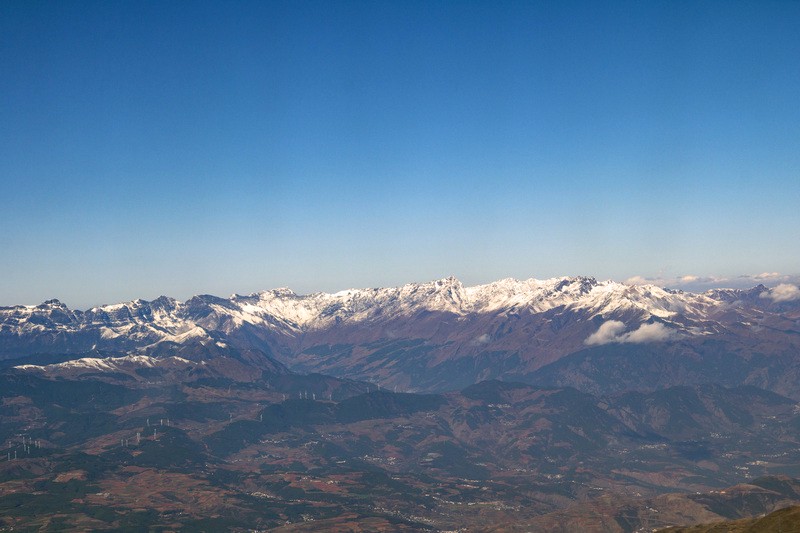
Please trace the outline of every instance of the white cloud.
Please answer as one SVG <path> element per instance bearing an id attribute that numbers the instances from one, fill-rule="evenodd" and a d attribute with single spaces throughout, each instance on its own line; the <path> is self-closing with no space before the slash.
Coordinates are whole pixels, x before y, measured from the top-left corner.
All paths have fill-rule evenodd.
<path id="1" fill-rule="evenodd" d="M 603 323 L 596 332 L 589 336 L 584 342 L 586 345 L 600 345 L 618 341 L 619 335 L 627 328 L 623 322 L 614 320 L 610 320 Z"/>
<path id="2" fill-rule="evenodd" d="M 475 345 L 476 344 L 487 344 L 490 342 L 491 338 L 488 334 L 482 334 L 474 340 Z"/>
<path id="3" fill-rule="evenodd" d="M 796 284 L 800 283 L 800 276 L 782 274 L 778 272 L 763 272 L 755 275 L 743 275 L 731 277 L 709 276 L 700 276 L 689 274 L 673 277 L 648 277 L 637 275 L 629 278 L 623 282 L 630 285 L 653 285 L 673 289 L 678 289 L 691 292 L 703 292 L 710 289 L 726 288 L 737 289 L 749 289 L 761 284 L 768 286 L 791 283 Z"/>
<path id="4" fill-rule="evenodd" d="M 761 298 L 769 298 L 773 300 L 774 303 L 792 301 L 800 299 L 800 287 L 791 284 L 785 283 L 784 284 L 780 284 L 766 292 L 761 294 Z"/>
<path id="5" fill-rule="evenodd" d="M 731 282 L 728 278 L 710 276 L 704 277 L 688 274 L 675 277 L 655 277 L 633 276 L 624 281 L 625 284 L 632 285 L 655 285 L 660 287 L 675 288 L 691 290 L 697 287 L 719 287 Z"/>
<path id="6" fill-rule="evenodd" d="M 653 323 L 651 324 L 643 324 L 635 331 L 625 334 L 621 342 L 632 343 L 665 342 L 676 337 L 677 333 L 660 323 Z"/>
<path id="7" fill-rule="evenodd" d="M 635 331 L 625 332 L 626 326 L 622 321 L 610 320 L 601 325 L 596 332 L 589 336 L 584 342 L 586 345 L 601 345 L 611 343 L 636 343 L 663 342 L 680 338 L 680 334 L 660 323 L 649 323 L 641 324 Z"/>

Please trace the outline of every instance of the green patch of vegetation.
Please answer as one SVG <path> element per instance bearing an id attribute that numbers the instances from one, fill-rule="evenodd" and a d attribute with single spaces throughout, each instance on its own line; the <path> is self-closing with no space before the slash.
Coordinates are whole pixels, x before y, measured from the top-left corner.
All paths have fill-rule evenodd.
<path id="1" fill-rule="evenodd" d="M 55 427 L 63 435 L 57 438 L 51 437 L 54 441 L 66 446 L 81 442 L 87 439 L 111 433 L 119 429 L 118 418 L 110 413 L 102 412 L 76 412 L 52 408 L 48 411 L 48 419 L 58 423 Z"/>
<path id="2" fill-rule="evenodd" d="M 785 477 L 768 476 L 766 477 L 757 478 L 749 483 L 761 487 L 771 490 L 788 497 L 796 497 L 800 496 L 800 483 L 796 480 Z"/>
<path id="3" fill-rule="evenodd" d="M 685 441 L 683 442 L 676 442 L 672 444 L 672 448 L 683 458 L 693 461 L 698 461 L 708 459 L 710 459 L 713 455 L 709 446 L 708 443 L 700 441 Z"/>
<path id="4" fill-rule="evenodd" d="M 127 511 L 118 518 L 118 525 L 114 530 L 127 533 L 155 532 L 162 531 L 165 528 L 153 527 L 159 520 L 159 513 L 154 510 L 139 510 L 135 511 Z"/>
<path id="5" fill-rule="evenodd" d="M 337 421 L 344 423 L 348 423 L 356 421 L 409 415 L 416 412 L 436 410 L 444 404 L 445 400 L 442 396 L 430 394 L 393 393 L 384 391 L 377 391 L 349 398 L 337 404 L 335 414 Z"/>
<path id="6" fill-rule="evenodd" d="M 250 444 L 255 443 L 265 434 L 287 431 L 291 427 L 299 427 L 331 422 L 333 418 L 330 404 L 309 400 L 287 400 L 279 404 L 272 404 L 261 412 L 258 420 L 237 421 L 227 425 L 221 430 L 207 437 L 205 441 L 213 454 L 222 457 L 238 451 Z"/>
<path id="7" fill-rule="evenodd" d="M 76 470 L 81 470 L 87 472 L 87 479 L 90 481 L 98 479 L 108 470 L 116 466 L 105 457 L 96 455 L 92 455 L 80 452 L 76 452 L 60 456 L 54 466 L 54 473 L 66 472 Z"/>
<path id="8" fill-rule="evenodd" d="M 447 440 L 433 445 L 425 451 L 431 454 L 430 466 L 444 470 L 454 476 L 469 479 L 486 479 L 490 476 L 490 472 L 485 466 L 481 466 L 475 463 L 481 462 L 476 460 L 464 449 Z"/>
<path id="9" fill-rule="evenodd" d="M 198 422 L 203 422 L 207 420 L 224 420 L 228 418 L 231 410 L 229 404 L 221 402 L 205 402 L 194 401 L 190 402 L 179 402 L 153 405 L 153 407 L 162 407 L 165 412 L 164 416 L 174 420 L 190 420 Z"/>
<path id="10" fill-rule="evenodd" d="M 206 455 L 201 445 L 188 437 L 185 432 L 177 428 L 164 426 L 153 429 L 157 432 L 157 437 L 154 441 L 152 433 L 144 435 L 138 446 L 117 446 L 104 453 L 103 457 L 112 463 L 117 464 L 124 462 L 131 465 L 162 469 L 169 469 L 184 468 L 199 464 L 204 463 Z M 133 455 L 133 451 L 140 452 Z"/>
<path id="11" fill-rule="evenodd" d="M 206 532 L 210 533 L 215 532 L 229 531 L 234 528 L 246 528 L 250 529 L 251 522 L 234 516 L 225 516 L 227 517 L 204 518 L 194 519 L 183 521 L 183 529 L 188 532 Z"/>
<path id="12" fill-rule="evenodd" d="M 84 411 L 106 411 L 138 401 L 143 395 L 142 391 L 99 381 L 90 381 L 48 380 L 29 375 L 17 374 L 0 374 L 0 389 L 2 397 L 27 396 L 39 407 L 45 407 L 54 405 L 69 409 Z"/>
<path id="13" fill-rule="evenodd" d="M 52 515 L 59 513 L 81 513 L 105 521 L 113 521 L 117 516 L 100 507 L 83 505 L 74 501 L 98 490 L 96 486 L 92 485 L 85 481 L 73 479 L 64 483 L 60 483 L 52 481 L 43 481 L 35 485 L 36 494 L 22 493 L 13 493 L 0 497 L 0 516 L 32 517 Z"/>
<path id="14" fill-rule="evenodd" d="M 250 444 L 257 442 L 261 436 L 268 432 L 267 428 L 262 422 L 246 420 L 244 421 L 237 421 L 227 425 L 221 430 L 207 437 L 205 442 L 211 453 L 219 457 L 224 457 L 237 452 Z"/>

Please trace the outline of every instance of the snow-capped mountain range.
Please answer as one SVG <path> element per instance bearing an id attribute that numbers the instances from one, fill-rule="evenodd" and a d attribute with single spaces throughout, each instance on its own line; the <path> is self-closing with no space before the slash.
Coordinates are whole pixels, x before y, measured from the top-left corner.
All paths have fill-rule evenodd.
<path id="1" fill-rule="evenodd" d="M 425 283 L 413 283 L 394 288 L 354 289 L 328 294 L 299 295 L 285 288 L 226 298 L 204 295 L 181 302 L 163 296 L 152 301 L 137 300 L 75 312 L 54 299 L 37 306 L 0 307 L 0 360 L 45 353 L 57 354 L 171 357 L 200 360 L 225 354 L 253 364 L 327 373 L 370 380 L 408 390 L 447 388 L 491 377 L 523 378 L 572 354 L 618 346 L 670 349 L 679 346 L 695 349 L 714 338 L 741 347 L 756 347 L 796 354 L 800 335 L 800 301 L 773 297 L 773 289 L 759 286 L 749 290 L 718 289 L 699 294 L 669 290 L 650 285 L 631 285 L 585 277 L 519 280 L 507 279 L 468 288 L 453 277 Z"/>

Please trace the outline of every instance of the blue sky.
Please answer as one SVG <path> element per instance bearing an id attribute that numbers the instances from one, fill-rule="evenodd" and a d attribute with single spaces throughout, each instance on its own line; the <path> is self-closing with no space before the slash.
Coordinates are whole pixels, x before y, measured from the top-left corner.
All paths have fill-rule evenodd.
<path id="1" fill-rule="evenodd" d="M 800 2 L 46 2 L 0 2 L 0 305 L 36 303 L 56 296 L 75 308 L 142 297 L 243 293 L 284 285 L 301 292 L 399 284 L 455 275 L 470 285 L 506 277 L 528 278 L 580 274 L 623 280 L 629 278 L 729 277 L 766 272 L 800 274 Z"/>

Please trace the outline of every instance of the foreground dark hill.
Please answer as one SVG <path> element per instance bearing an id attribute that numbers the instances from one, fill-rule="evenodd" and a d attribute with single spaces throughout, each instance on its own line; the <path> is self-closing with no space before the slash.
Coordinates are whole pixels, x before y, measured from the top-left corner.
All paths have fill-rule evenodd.
<path id="1" fill-rule="evenodd" d="M 96 373 L 70 367 L 71 376 L 11 369 L 0 375 L 0 502 L 2 527 L 56 529 L 71 531 L 155 528 L 190 531 L 320 527 L 359 528 L 385 531 L 527 526 L 563 513 L 602 504 L 608 494 L 622 507 L 642 510 L 617 531 L 630 531 L 652 522 L 640 503 L 674 491 L 705 492 L 766 475 L 800 475 L 800 415 L 793 400 L 753 387 L 726 388 L 715 385 L 673 388 L 648 394 L 632 393 L 599 397 L 568 388 L 544 388 L 489 380 L 448 394 L 393 393 L 367 384 L 326 377 L 267 373 L 246 383 L 221 376 L 174 382 L 176 369 L 154 366 L 143 376 L 140 367 L 119 364 L 113 372 Z M 696 506 L 681 505 L 682 520 L 660 525 L 691 524 L 709 519 L 702 501 Z M 745 516 L 753 511 L 748 498 L 725 503 Z M 786 490 L 766 487 L 788 499 Z M 748 493 L 764 493 L 763 483 Z"/>
<path id="2" fill-rule="evenodd" d="M 658 533 L 794 533 L 800 530 L 800 506 L 795 505 L 774 511 L 762 517 L 723 521 L 686 527 L 673 527 L 662 530 Z"/>
<path id="3" fill-rule="evenodd" d="M 596 394 L 716 382 L 728 386 L 751 385 L 800 399 L 800 300 L 786 300 L 780 292 L 761 286 L 748 290 L 716 290 L 698 294 L 577 277 L 545 280 L 504 280 L 476 287 L 465 287 L 454 278 L 387 289 L 368 289 L 302 296 L 285 289 L 221 298 L 207 295 L 180 302 L 164 297 L 75 311 L 54 299 L 38 306 L 0 307 L 0 360 L 35 356 L 44 362 L 57 358 L 128 356 L 177 357 L 196 362 L 225 357 L 234 365 L 244 365 L 270 372 L 292 371 L 321 373 L 373 382 L 391 390 L 438 392 L 456 390 L 490 378 L 549 386 L 569 386 Z"/>
<path id="4" fill-rule="evenodd" d="M 785 506 L 794 504 L 800 496 L 800 484 L 798 480 L 780 476 L 759 478 L 743 483 L 713 491 L 701 493 L 670 493 L 651 498 L 639 499 L 624 498 L 611 494 L 601 496 L 589 502 L 551 513 L 521 524 L 503 525 L 493 529 L 500 531 L 546 531 L 554 533 L 571 533 L 577 531 L 589 533 L 621 533 L 633 531 L 644 531 L 708 533 L 712 532 L 723 533 L 751 531 L 795 533 L 799 524 L 796 510 L 784 510 Z M 670 524 L 688 525 L 700 521 L 710 523 L 706 525 L 694 525 L 661 529 Z M 764 518 L 749 518 L 762 516 L 768 513 L 773 513 Z M 757 524 L 759 529 L 751 529 Z"/>

